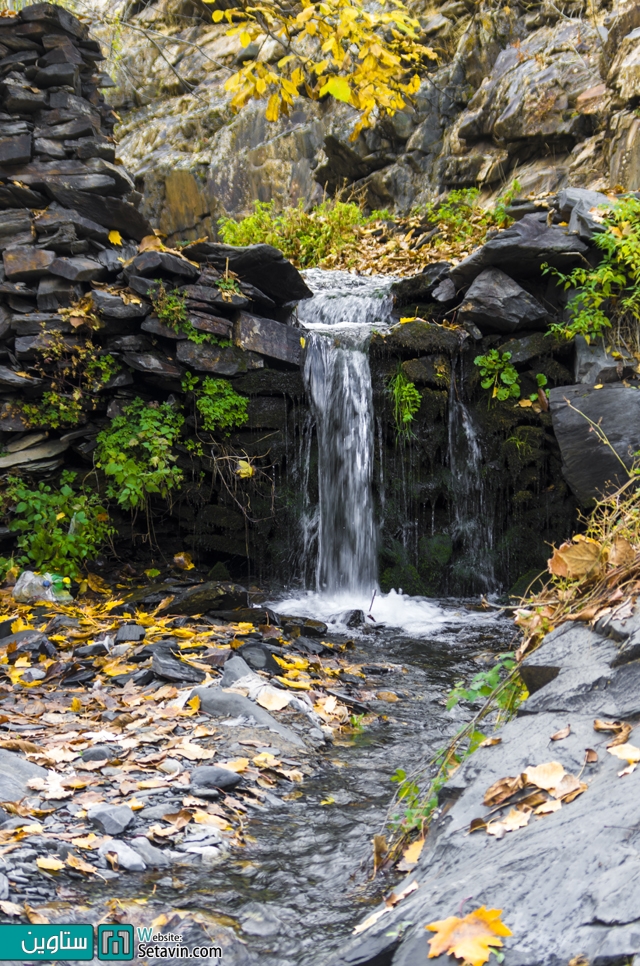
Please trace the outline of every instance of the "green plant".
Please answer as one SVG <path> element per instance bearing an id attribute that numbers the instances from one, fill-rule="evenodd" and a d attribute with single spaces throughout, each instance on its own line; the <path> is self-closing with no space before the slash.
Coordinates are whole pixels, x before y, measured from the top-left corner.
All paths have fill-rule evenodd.
<path id="1" fill-rule="evenodd" d="M 546 263 L 542 265 L 543 273 L 552 273 L 566 290 L 576 289 L 568 304 L 570 321 L 550 325 L 549 332 L 559 334 L 569 339 L 581 334 L 588 342 L 605 334 L 615 320 L 619 328 L 626 329 L 635 337 L 640 320 L 640 200 L 634 197 L 624 197 L 608 208 L 602 208 L 603 231 L 594 237 L 594 243 L 603 255 L 597 267 L 578 267 L 569 273 L 564 273 Z"/>
<path id="2" fill-rule="evenodd" d="M 248 418 L 247 408 L 248 402 L 247 398 L 237 393 L 227 379 L 205 377 L 199 387 L 199 380 L 187 372 L 183 381 L 183 390 L 190 390 L 194 392 L 196 409 L 202 418 L 202 427 L 207 431 L 226 430 L 242 426 L 247 422 Z"/>
<path id="3" fill-rule="evenodd" d="M 168 403 L 150 403 L 137 398 L 98 435 L 95 456 L 95 464 L 107 477 L 107 497 L 116 500 L 121 507 L 132 510 L 147 505 L 150 494 L 158 494 L 166 499 L 173 490 L 180 488 L 183 478 L 182 472 L 175 464 L 176 456 L 171 453 L 171 448 L 178 442 L 184 419 L 183 414 Z"/>
<path id="4" fill-rule="evenodd" d="M 276 246 L 299 268 L 307 268 L 319 265 L 325 258 L 338 252 L 354 241 L 355 228 L 369 224 L 388 213 L 375 211 L 369 216 L 365 216 L 360 206 L 354 202 L 329 199 L 306 212 L 302 201 L 295 207 L 287 207 L 278 212 L 274 202 L 255 202 L 253 213 L 239 221 L 223 217 L 218 223 L 221 238 L 226 244 L 241 245 L 264 243 Z"/>
<path id="5" fill-rule="evenodd" d="M 74 489 L 76 474 L 68 471 L 62 473 L 60 489 L 56 489 L 41 481 L 36 488 L 17 477 L 9 477 L 2 495 L 4 511 L 9 520 L 9 529 L 18 534 L 17 545 L 21 554 L 16 556 L 16 563 L 41 571 L 49 571 L 72 577 L 78 576 L 84 563 L 98 554 L 113 532 L 108 514 L 98 494 L 82 487 Z"/>
<path id="6" fill-rule="evenodd" d="M 509 227 L 513 220 L 507 210 L 512 204 L 517 195 L 521 190 L 522 186 L 517 178 L 512 181 L 510 186 L 502 192 L 498 198 L 491 214 L 491 218 L 495 226 L 501 228 Z"/>
<path id="7" fill-rule="evenodd" d="M 537 373 L 536 376 L 536 381 L 539 389 L 543 389 L 548 397 L 549 391 L 543 388 L 547 386 L 548 381 L 547 377 L 541 373 Z M 532 402 L 536 401 L 538 398 L 538 392 L 532 393 L 529 397 Z"/>
<path id="8" fill-rule="evenodd" d="M 52 390 L 44 393 L 39 402 L 35 403 L 20 403 L 18 411 L 20 415 L 28 428 L 46 427 L 53 429 L 78 425 L 84 411 L 80 399 L 73 396 L 62 395 L 58 392 Z"/>
<path id="9" fill-rule="evenodd" d="M 223 347 L 231 345 L 231 341 L 218 339 L 215 335 L 195 328 L 189 319 L 186 301 L 186 297 L 177 288 L 168 293 L 162 281 L 156 280 L 156 289 L 152 296 L 152 303 L 159 320 L 176 332 L 185 334 L 188 340 L 196 344 L 214 344 Z"/>
<path id="10" fill-rule="evenodd" d="M 496 349 L 490 349 L 487 354 L 478 356 L 474 359 L 474 363 L 480 370 L 482 388 L 490 390 L 489 405 L 492 399 L 505 400 L 509 398 L 518 398 L 520 394 L 519 376 L 516 370 L 510 362 L 511 353 L 507 352 L 501 353 Z"/>
<path id="11" fill-rule="evenodd" d="M 107 384 L 122 368 L 116 357 L 108 353 L 103 355 L 97 355 L 93 356 L 88 360 L 85 371 L 88 379 L 93 380 L 99 384 Z"/>
<path id="12" fill-rule="evenodd" d="M 393 400 L 394 416 L 398 437 L 408 437 L 411 433 L 411 424 L 421 405 L 422 397 L 414 383 L 407 379 L 402 370 L 398 369 L 388 382 L 388 388 Z"/>
<path id="13" fill-rule="evenodd" d="M 364 713 L 358 715 L 352 713 L 349 718 L 349 724 L 352 730 L 357 733 L 364 731 L 365 727 L 363 721 L 365 717 Z"/>
<path id="14" fill-rule="evenodd" d="M 512 651 L 498 656 L 497 662 L 491 669 L 477 673 L 473 678 L 468 688 L 464 686 L 464 682 L 459 681 L 449 694 L 446 705 L 448 711 L 462 700 L 474 702 L 481 698 L 489 698 L 504 678 L 506 672 L 510 672 L 517 665 Z M 496 699 L 496 706 L 502 711 L 509 713 L 517 707 L 523 686 L 520 678 L 513 678 L 505 688 L 501 689 Z"/>

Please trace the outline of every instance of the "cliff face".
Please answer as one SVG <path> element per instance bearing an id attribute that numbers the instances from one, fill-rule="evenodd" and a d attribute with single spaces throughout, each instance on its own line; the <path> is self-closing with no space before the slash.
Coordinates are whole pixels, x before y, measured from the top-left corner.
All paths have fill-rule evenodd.
<path id="1" fill-rule="evenodd" d="M 193 238 L 215 230 L 216 219 L 223 213 L 238 215 L 248 210 L 255 199 L 292 203 L 317 199 L 339 187 L 363 188 L 369 205 L 404 211 L 444 190 L 480 184 L 490 194 L 517 175 L 523 193 L 553 191 L 566 186 L 640 188 L 640 120 L 633 109 L 639 94 L 640 4 L 526 2 L 511 5 L 451 0 L 437 9 L 420 0 L 412 6 L 423 26 L 424 42 L 439 52 L 438 67 L 424 80 L 413 105 L 350 143 L 354 112 L 346 105 L 299 100 L 290 117 L 271 124 L 264 119 L 264 104 L 250 104 L 233 117 L 223 83 L 244 55 L 237 38 L 227 38 L 224 26 L 211 23 L 211 8 L 196 0 L 157 0 L 124 3 L 105 0 L 96 10 L 95 32 L 110 45 L 118 88 L 109 95 L 122 119 L 117 131 L 121 158 L 135 174 L 146 214 L 171 236 Z M 279 56 L 277 44 L 265 43 L 261 57 L 274 62 Z"/>

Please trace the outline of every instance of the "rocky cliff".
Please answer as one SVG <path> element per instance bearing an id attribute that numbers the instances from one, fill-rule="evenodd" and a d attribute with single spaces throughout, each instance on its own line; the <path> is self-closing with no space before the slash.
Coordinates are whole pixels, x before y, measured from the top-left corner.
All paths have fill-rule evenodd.
<path id="1" fill-rule="evenodd" d="M 637 65 L 639 44 L 640 4 L 572 0 L 563 3 L 527 2 L 508 4 L 454 0 L 433 6 L 424 0 L 411 4 L 422 25 L 424 42 L 438 51 L 439 61 L 425 78 L 413 105 L 352 142 L 353 110 L 334 101 L 318 104 L 300 98 L 289 117 L 272 124 L 264 119 L 264 104 L 252 103 L 233 117 L 223 85 L 231 70 L 253 53 L 211 22 L 211 6 L 191 0 L 124 3 L 105 0 L 93 13 L 97 33 L 111 45 L 112 72 L 118 83 L 111 97 L 121 118 L 117 131 L 121 154 L 144 197 L 144 212 L 172 237 L 191 238 L 214 231 L 219 215 L 245 213 L 255 199 L 291 203 L 314 200 L 341 187 L 362 189 L 368 205 L 404 211 L 449 188 L 480 185 L 489 195 L 516 175 L 524 193 L 554 191 L 566 186 L 640 188 L 640 168 L 637 161 L 640 124 L 633 108 L 640 93 Z M 278 45 L 269 40 L 261 49 L 260 58 L 271 62 L 279 58 Z"/>

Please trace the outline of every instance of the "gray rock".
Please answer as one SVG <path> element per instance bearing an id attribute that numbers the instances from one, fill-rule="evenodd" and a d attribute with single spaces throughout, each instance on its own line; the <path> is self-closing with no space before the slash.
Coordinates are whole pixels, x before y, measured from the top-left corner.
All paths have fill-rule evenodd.
<path id="1" fill-rule="evenodd" d="M 75 257 L 64 257 L 56 258 L 49 266 L 49 270 L 52 274 L 60 276 L 73 282 L 85 282 L 102 280 L 105 274 L 105 269 L 101 263 L 91 258 L 85 257 L 77 256 Z"/>
<path id="2" fill-rule="evenodd" d="M 237 247 L 211 242 L 196 242 L 185 249 L 184 254 L 190 259 L 210 262 L 219 272 L 224 272 L 227 266 L 243 281 L 253 285 L 280 305 L 295 302 L 312 297 L 312 293 L 299 273 L 277 248 L 264 244 L 241 247 Z"/>
<path id="3" fill-rule="evenodd" d="M 132 848 L 142 859 L 146 866 L 153 868 L 163 868 L 170 865 L 170 861 L 163 851 L 152 845 L 147 838 L 142 836 L 132 839 L 131 844 Z"/>
<path id="4" fill-rule="evenodd" d="M 549 400 L 554 432 L 561 452 L 565 479 L 582 505 L 587 505 L 596 498 L 620 486 L 627 478 L 618 458 L 628 467 L 632 465 L 635 453 L 640 449 L 640 390 L 616 382 L 598 390 L 585 386 L 564 386 L 550 390 Z M 590 431 L 590 425 L 585 416 L 600 424 L 615 452 L 613 452 Z"/>
<path id="5" fill-rule="evenodd" d="M 111 835 L 120 835 L 131 823 L 135 817 L 133 812 L 129 806 L 125 805 L 115 805 L 99 803 L 90 807 L 87 811 L 87 816 L 90 822 L 98 827 L 105 833 Z"/>
<path id="6" fill-rule="evenodd" d="M 205 675 L 202 671 L 172 656 L 169 652 L 161 650 L 156 650 L 153 654 L 152 663 L 151 667 L 154 675 L 165 680 L 190 683 L 199 683 L 204 679 Z"/>
<path id="7" fill-rule="evenodd" d="M 242 695 L 224 691 L 218 687 L 210 688 L 195 688 L 192 694 L 200 697 L 202 711 L 215 717 L 232 718 L 241 716 L 252 718 L 258 725 L 262 725 L 279 734 L 296 745 L 304 748 L 304 742 L 291 729 L 275 720 L 269 713 L 247 698 Z"/>
<path id="8" fill-rule="evenodd" d="M 37 279 L 48 273 L 51 265 L 56 258 L 55 252 L 25 246 L 16 248 L 5 249 L 3 256 L 4 269 L 6 278 L 12 281 L 27 281 Z"/>
<path id="9" fill-rule="evenodd" d="M 83 761 L 103 761 L 107 762 L 120 757 L 123 753 L 122 748 L 116 745 L 95 745 L 84 750 L 81 756 Z"/>
<path id="10" fill-rule="evenodd" d="M 130 302 L 127 304 L 119 296 L 98 290 L 94 290 L 91 294 L 91 296 L 95 309 L 105 316 L 110 318 L 123 319 L 136 319 L 146 317 L 152 309 L 149 303 L 143 302 L 138 304 Z"/>
<path id="11" fill-rule="evenodd" d="M 40 386 L 43 383 L 41 379 L 20 374 L 4 366 L 0 366 L 0 387 L 4 389 L 26 389 Z"/>
<path id="12" fill-rule="evenodd" d="M 538 327 L 544 324 L 547 317 L 547 310 L 517 283 L 499 268 L 489 268 L 480 273 L 469 288 L 463 302 L 458 310 L 458 319 L 461 323 L 473 322 L 484 332 L 500 332 L 509 333 Z"/>
<path id="13" fill-rule="evenodd" d="M 601 339 L 588 344 L 583 336 L 577 335 L 575 341 L 574 376 L 575 382 L 587 385 L 594 385 L 598 383 L 618 382 L 622 374 L 623 366 L 619 359 L 615 359 L 608 353 Z"/>
<path id="14" fill-rule="evenodd" d="M 219 683 L 221 688 L 228 688 L 232 687 L 234 683 L 244 677 L 249 676 L 256 677 L 255 673 L 242 656 L 235 654 L 225 662 L 222 676 Z"/>
<path id="15" fill-rule="evenodd" d="M 9 893 L 9 881 L 6 875 L 0 872 L 0 900 L 7 900 Z"/>
<path id="16" fill-rule="evenodd" d="M 0 457 L 0 469 L 6 469 L 18 465 L 23 465 L 56 456 L 68 449 L 70 443 L 60 440 L 52 440 L 40 445 L 31 447 L 25 450 Z"/>
<path id="17" fill-rule="evenodd" d="M 118 865 L 128 871 L 136 871 L 140 872 L 145 870 L 147 866 L 141 855 L 126 843 L 112 838 L 111 840 L 102 844 L 98 850 L 98 854 L 104 857 L 108 852 L 117 854 Z"/>
<path id="18" fill-rule="evenodd" d="M 570 624 L 555 630 L 523 665 L 556 668 L 558 676 L 542 686 L 522 705 L 518 716 L 501 730 L 501 745 L 480 749 L 463 763 L 442 790 L 440 800 L 450 805 L 444 816 L 434 822 L 418 865 L 405 882 L 394 887 L 397 894 L 407 882 L 418 881 L 419 888 L 330 960 L 333 966 L 410 966 L 427 961 L 429 935 L 424 925 L 459 913 L 461 899 L 472 896 L 467 912 L 482 905 L 502 909 L 502 919 L 514 935 L 504 938 L 504 966 L 563 966 L 579 953 L 588 961 L 607 964 L 636 959 L 640 950 L 636 893 L 640 885 L 640 858 L 625 830 L 637 825 L 637 795 L 632 776 L 618 777 L 624 763 L 606 751 L 605 743 L 593 727 L 594 716 L 600 715 L 603 703 L 597 674 L 606 667 L 617 646 L 583 625 Z M 568 773 L 581 776 L 589 787 L 583 794 L 551 815 L 532 817 L 528 825 L 497 840 L 481 831 L 468 835 L 471 820 L 490 814 L 481 803 L 486 789 L 497 780 L 551 760 L 559 761 Z M 620 674 L 618 696 L 624 691 L 636 700 L 626 704 L 626 713 L 637 715 L 640 705 L 638 676 L 630 664 L 614 672 Z M 561 711 L 544 710 L 541 701 L 564 677 L 569 689 Z M 572 731 L 566 739 L 550 744 L 549 737 L 570 722 Z M 597 748 L 598 762 L 585 766 L 585 748 Z M 444 966 L 450 958 L 442 956 L 433 961 Z M 608 709 L 622 708 L 615 700 Z"/>
<path id="19" fill-rule="evenodd" d="M 171 379 L 177 379 L 181 378 L 183 374 L 183 370 L 177 365 L 158 352 L 137 353 L 129 352 L 124 355 L 125 362 L 134 369 L 145 374 L 155 376 Z"/>
<path id="20" fill-rule="evenodd" d="M 242 776 L 224 767 L 213 765 L 206 765 L 195 768 L 191 773 L 192 794 L 200 795 L 202 791 L 234 789 L 242 780 Z"/>
<path id="21" fill-rule="evenodd" d="M 272 320 L 267 319 L 241 312 L 233 327 L 234 342 L 239 347 L 268 357 L 277 359 L 298 366 L 301 358 L 301 338 L 299 330 Z"/>
<path id="22" fill-rule="evenodd" d="M 256 353 L 244 350 L 235 346 L 222 348 L 204 344 L 198 345 L 190 341 L 183 341 L 178 344 L 177 351 L 177 359 L 196 371 L 214 373 L 218 375 L 231 376 L 254 369 L 261 369 L 264 365 L 264 361 L 261 356 Z"/>
<path id="23" fill-rule="evenodd" d="M 248 642 L 241 647 L 238 652 L 241 658 L 249 667 L 255 671 L 263 671 L 272 676 L 282 674 L 282 669 L 273 658 L 273 654 L 267 646 L 257 642 Z M 232 660 L 236 660 L 235 656 L 225 664 L 225 675 L 229 664 Z"/>
<path id="24" fill-rule="evenodd" d="M 429 298 L 435 286 L 448 276 L 451 266 L 449 262 L 444 261 L 430 264 L 424 268 L 420 274 L 401 279 L 393 283 L 390 290 L 395 298 L 396 304 L 403 305 L 424 301 Z"/>
<path id="25" fill-rule="evenodd" d="M 128 624 L 124 624 L 119 627 L 115 637 L 115 644 L 127 642 L 133 642 L 137 643 L 143 640 L 146 634 L 145 628 L 141 625 L 133 623 Z"/>
<path id="26" fill-rule="evenodd" d="M 27 782 L 33 778 L 47 778 L 48 774 L 47 770 L 23 758 L 15 753 L 0 749 L 0 801 L 14 802 L 18 801 L 28 794 Z"/>

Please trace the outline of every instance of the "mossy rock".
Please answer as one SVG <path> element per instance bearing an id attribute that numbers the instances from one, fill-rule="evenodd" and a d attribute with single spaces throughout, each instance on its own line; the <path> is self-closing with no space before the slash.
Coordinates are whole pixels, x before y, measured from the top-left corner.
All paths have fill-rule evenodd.
<path id="1" fill-rule="evenodd" d="M 451 377 L 451 367 L 449 358 L 443 353 L 405 361 L 401 366 L 404 375 L 413 383 L 421 386 L 425 385 L 441 389 L 448 389 Z"/>
<path id="2" fill-rule="evenodd" d="M 232 380 L 232 386 L 238 392 L 247 395 L 256 395 L 273 396 L 286 395 L 296 398 L 301 398 L 304 394 L 304 388 L 301 373 L 266 368 L 261 370 L 255 370 Z"/>
<path id="3" fill-rule="evenodd" d="M 425 354 L 442 352 L 450 356 L 458 352 L 462 341 L 463 330 L 454 330 L 437 324 L 420 320 L 395 326 L 386 336 L 376 333 L 371 339 L 371 350 L 376 351 L 383 350 L 417 354 Z"/>

